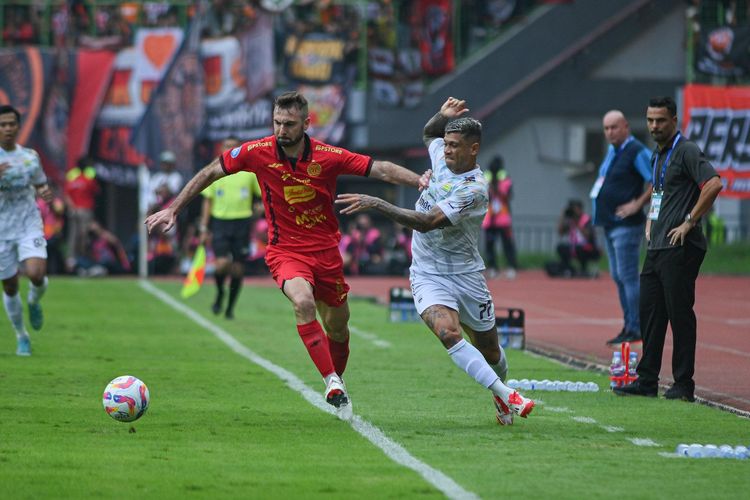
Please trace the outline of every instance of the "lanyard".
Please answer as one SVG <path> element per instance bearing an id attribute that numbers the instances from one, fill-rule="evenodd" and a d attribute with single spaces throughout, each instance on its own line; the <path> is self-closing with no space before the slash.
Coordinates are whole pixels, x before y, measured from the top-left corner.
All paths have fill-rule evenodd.
<path id="1" fill-rule="evenodd" d="M 615 161 L 620 153 L 625 149 L 628 144 L 634 140 L 634 136 L 630 136 L 618 147 L 612 146 L 611 151 L 607 157 L 608 161 L 604 162 L 601 169 L 600 176 L 605 177 L 609 169 Z"/>
<path id="2" fill-rule="evenodd" d="M 663 164 L 662 165 L 661 172 L 659 178 L 659 183 L 655 187 L 657 192 L 663 192 L 666 170 L 672 153 L 675 147 L 681 138 L 681 133 L 678 131 L 673 142 L 671 146 L 667 151 L 667 155 Z M 659 153 L 657 151 L 655 158 L 653 168 L 653 178 L 656 179 L 656 169 L 658 166 Z"/>

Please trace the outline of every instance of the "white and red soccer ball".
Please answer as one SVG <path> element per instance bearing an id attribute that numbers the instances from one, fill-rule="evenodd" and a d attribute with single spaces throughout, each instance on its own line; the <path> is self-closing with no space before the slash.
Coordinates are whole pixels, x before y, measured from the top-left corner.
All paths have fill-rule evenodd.
<path id="1" fill-rule="evenodd" d="M 131 422 L 136 420 L 144 414 L 149 407 L 150 399 L 148 387 L 142 381 L 135 377 L 127 375 L 118 377 L 111 381 L 106 387 L 103 394 L 103 405 L 106 413 L 114 419 L 123 422 Z"/>

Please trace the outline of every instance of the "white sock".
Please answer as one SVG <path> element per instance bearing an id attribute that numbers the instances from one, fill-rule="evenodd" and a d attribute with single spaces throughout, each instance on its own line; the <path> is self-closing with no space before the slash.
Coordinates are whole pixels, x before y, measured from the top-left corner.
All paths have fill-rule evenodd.
<path id="1" fill-rule="evenodd" d="M 491 388 L 497 379 L 498 381 L 498 376 L 492 369 L 478 349 L 464 339 L 463 339 L 448 350 L 448 353 L 455 364 L 462 369 L 484 387 Z"/>
<path id="2" fill-rule="evenodd" d="M 20 293 L 17 293 L 12 297 L 3 292 L 3 300 L 6 312 L 16 333 L 17 338 L 29 336 L 25 329 L 23 321 L 23 306 L 20 297 Z"/>
<path id="3" fill-rule="evenodd" d="M 501 380 L 501 381 L 505 382 L 507 379 L 508 366 L 507 359 L 502 346 L 499 346 L 500 354 L 500 359 L 498 363 L 494 365 L 490 363 L 490 366 L 495 372 Z"/>
<path id="4" fill-rule="evenodd" d="M 46 275 L 41 286 L 37 286 L 32 283 L 30 285 L 28 294 L 27 299 L 28 303 L 35 304 L 41 299 L 45 292 L 47 288 L 48 284 L 48 278 Z"/>

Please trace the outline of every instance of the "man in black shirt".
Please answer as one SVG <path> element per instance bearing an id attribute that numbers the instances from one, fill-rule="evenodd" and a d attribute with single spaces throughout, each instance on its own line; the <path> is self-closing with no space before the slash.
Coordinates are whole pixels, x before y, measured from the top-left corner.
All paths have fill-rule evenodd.
<path id="1" fill-rule="evenodd" d="M 694 401 L 694 374 L 696 339 L 696 319 L 693 307 L 695 299 L 695 282 L 707 248 L 701 224 L 701 217 L 708 212 L 722 188 L 722 183 L 717 173 L 696 144 L 684 138 L 677 129 L 677 115 L 675 101 L 669 97 L 651 98 L 647 112 L 648 129 L 657 144 L 652 158 L 653 174 L 653 192 L 645 232 L 648 249 L 640 279 L 640 314 L 643 336 L 643 356 L 637 368 L 638 381 L 613 390 L 620 395 L 656 396 L 667 325 L 671 323 L 674 345 L 672 359 L 674 383 L 664 394 L 665 398 Z"/>

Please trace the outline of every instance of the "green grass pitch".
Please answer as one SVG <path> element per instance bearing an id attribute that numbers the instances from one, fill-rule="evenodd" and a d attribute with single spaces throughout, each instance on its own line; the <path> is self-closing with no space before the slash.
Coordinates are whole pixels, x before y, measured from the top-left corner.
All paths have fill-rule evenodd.
<path id="1" fill-rule="evenodd" d="M 82 280 L 53 277 L 45 300 L 45 328 L 32 336 L 33 357 L 15 357 L 15 339 L 6 317 L 0 320 L 0 495 L 4 499 L 71 498 L 442 498 L 446 494 L 412 469 L 397 464 L 348 424 L 316 408 L 272 373 L 237 354 L 214 335 L 131 280 Z M 595 381 L 601 388 L 599 393 L 526 392 L 541 401 L 527 420 L 518 418 L 512 427 L 498 427 L 489 393 L 457 369 L 423 324 L 388 324 L 384 307 L 352 298 L 352 353 L 346 375 L 356 414 L 379 429 L 418 460 L 454 480 L 464 492 L 488 499 L 521 496 L 525 498 L 741 498 L 750 490 L 750 460 L 666 457 L 680 443 L 750 445 L 750 421 L 709 407 L 661 399 L 619 398 L 610 393 L 604 374 L 576 370 L 520 351 L 509 351 L 510 378 Z M 294 328 L 291 306 L 278 290 L 244 288 L 233 322 L 210 314 L 213 287 L 208 284 L 197 296 L 182 302 L 263 358 L 292 373 L 319 394 L 324 387 Z M 132 424 L 117 423 L 105 414 L 100 399 L 108 380 L 126 374 L 137 376 L 149 385 L 152 401 L 146 416 Z M 179 283 L 154 284 L 179 301 Z"/>

